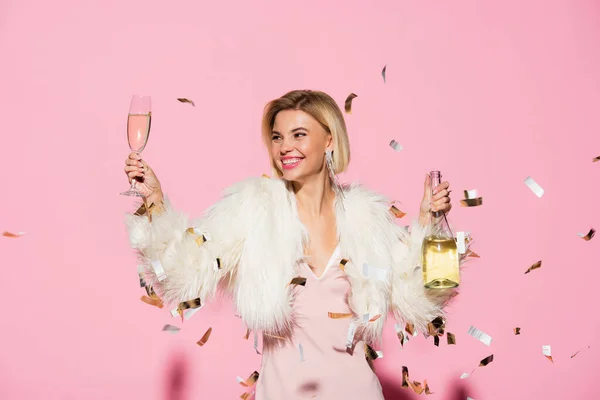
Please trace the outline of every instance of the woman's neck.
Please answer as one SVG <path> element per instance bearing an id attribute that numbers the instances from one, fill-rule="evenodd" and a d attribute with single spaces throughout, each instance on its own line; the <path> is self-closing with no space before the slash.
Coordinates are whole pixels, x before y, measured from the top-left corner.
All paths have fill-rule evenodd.
<path id="1" fill-rule="evenodd" d="M 320 216 L 329 212 L 333 209 L 335 195 L 329 177 L 323 174 L 319 174 L 302 182 L 292 182 L 292 187 L 295 193 L 299 210 L 309 216 Z"/>

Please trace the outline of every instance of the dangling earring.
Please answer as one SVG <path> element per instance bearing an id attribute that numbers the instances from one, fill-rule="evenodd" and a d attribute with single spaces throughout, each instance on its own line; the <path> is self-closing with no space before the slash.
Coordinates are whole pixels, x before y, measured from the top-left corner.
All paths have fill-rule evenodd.
<path id="1" fill-rule="evenodd" d="M 326 150 L 326 164 L 329 174 L 332 186 L 334 190 L 339 197 L 344 198 L 343 191 L 335 173 L 334 165 L 333 160 L 333 152 L 330 150 Z"/>

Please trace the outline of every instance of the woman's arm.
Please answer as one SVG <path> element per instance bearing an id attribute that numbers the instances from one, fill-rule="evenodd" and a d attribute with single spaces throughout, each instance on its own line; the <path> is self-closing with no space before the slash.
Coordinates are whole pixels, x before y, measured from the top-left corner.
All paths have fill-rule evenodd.
<path id="1" fill-rule="evenodd" d="M 248 185 L 245 181 L 236 184 L 226 190 L 222 198 L 207 210 L 202 218 L 193 221 L 172 206 L 168 198 L 161 195 L 146 199 L 148 206 L 137 213 L 125 215 L 131 245 L 137 252 L 145 271 L 145 280 L 167 304 L 173 305 L 198 298 L 203 302 L 211 299 L 220 285 L 230 287 L 233 282 L 245 238 L 245 228 L 238 222 L 238 216 L 250 210 L 245 210 L 244 194 Z"/>

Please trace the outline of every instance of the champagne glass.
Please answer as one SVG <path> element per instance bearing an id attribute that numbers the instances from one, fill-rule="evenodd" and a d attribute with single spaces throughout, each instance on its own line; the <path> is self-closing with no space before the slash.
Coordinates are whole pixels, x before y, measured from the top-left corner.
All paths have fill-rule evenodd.
<path id="1" fill-rule="evenodd" d="M 150 96 L 133 95 L 131 99 L 127 123 L 127 133 L 128 143 L 131 151 L 140 154 L 145 147 L 149 136 L 151 124 L 151 100 Z M 136 178 L 131 180 L 131 187 L 125 192 L 120 193 L 121 195 L 143 197 L 141 193 L 135 188 Z"/>

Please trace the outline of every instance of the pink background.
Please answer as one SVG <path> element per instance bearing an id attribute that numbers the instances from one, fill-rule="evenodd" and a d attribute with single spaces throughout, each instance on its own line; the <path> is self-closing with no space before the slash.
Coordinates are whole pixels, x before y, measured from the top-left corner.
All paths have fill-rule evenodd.
<path id="1" fill-rule="evenodd" d="M 0 399 L 176 399 L 166 388 L 175 372 L 182 371 L 185 399 L 234 399 L 243 392 L 235 376 L 247 377 L 260 364 L 251 342 L 242 339 L 245 329 L 226 300 L 203 308 L 175 335 L 160 331 L 164 323 L 182 325 L 167 312 L 140 303 L 135 257 L 128 246 L 122 213 L 131 209 L 132 199 L 117 195 L 128 187 L 122 168 L 128 152 L 124 128 L 131 93 L 150 94 L 153 99 L 152 133 L 143 157 L 155 168 L 174 204 L 195 216 L 216 199 L 225 186 L 244 177 L 270 172 L 258 127 L 264 103 L 292 89 L 309 88 L 327 91 L 342 105 L 349 92 L 359 94 L 348 117 L 353 160 L 345 181 L 357 179 L 403 203 L 411 218 L 417 213 L 425 172 L 439 168 L 454 189 L 451 219 L 456 228 L 472 232 L 480 258 L 465 272 L 461 295 L 453 303 L 447 329 L 456 334 L 458 345 L 434 347 L 431 340 L 412 340 L 401 350 L 391 322 L 384 333 L 384 358 L 375 363 L 389 399 L 417 399 L 411 391 L 400 389 L 401 365 L 408 365 L 412 380 L 427 379 L 436 399 L 597 398 L 598 320 L 595 309 L 600 238 L 585 242 L 576 234 L 600 226 L 598 207 L 600 164 L 591 160 L 600 154 L 600 51 L 600 4 L 595 1 L 360 1 L 211 1 L 51 1 L 3 0 L 0 4 L 0 131 L 1 231 L 26 231 L 21 239 L 0 238 L 2 312 L 0 350 Z M 485 202 L 479 209 L 458 207 L 463 189 L 477 189 Z M 466 334 L 471 324 L 494 337 L 489 348 Z M 463 381 L 458 378 L 493 352 L 495 361 Z M 539 200 L 522 182 L 530 174 L 547 192 Z M 214 332 L 204 348 L 194 344 L 210 325 Z M 541 354 L 544 343 L 552 345 L 554 365 Z M 405 147 L 399 154 L 387 146 L 393 138 Z M 542 259 L 542 268 L 524 276 L 525 269 Z M 197 107 L 176 102 L 177 96 L 193 99 Z M 387 84 L 379 75 L 387 63 Z M 515 326 L 523 328 L 520 336 L 512 335 Z"/>

